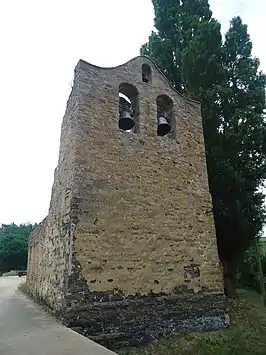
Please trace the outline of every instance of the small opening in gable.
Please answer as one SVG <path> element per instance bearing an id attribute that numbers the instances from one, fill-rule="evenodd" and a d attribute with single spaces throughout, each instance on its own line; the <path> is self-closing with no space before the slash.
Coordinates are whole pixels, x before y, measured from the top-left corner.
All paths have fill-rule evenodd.
<path id="1" fill-rule="evenodd" d="M 146 83 L 151 83 L 152 79 L 152 74 L 151 67 L 147 64 L 143 64 L 142 67 L 142 81 Z"/>

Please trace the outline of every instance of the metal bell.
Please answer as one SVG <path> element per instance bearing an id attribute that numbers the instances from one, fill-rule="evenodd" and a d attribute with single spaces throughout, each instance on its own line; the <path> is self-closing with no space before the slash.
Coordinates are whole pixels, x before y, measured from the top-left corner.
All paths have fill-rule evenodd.
<path id="1" fill-rule="evenodd" d="M 171 126 L 168 122 L 166 118 L 161 116 L 162 117 L 159 117 L 158 121 L 157 132 L 158 136 L 162 136 L 166 135 L 170 132 L 171 128 Z"/>
<path id="2" fill-rule="evenodd" d="M 130 114 L 128 111 L 122 111 L 120 115 L 119 124 L 119 129 L 121 129 L 125 131 L 127 130 L 131 130 L 135 125 L 135 123 Z"/>

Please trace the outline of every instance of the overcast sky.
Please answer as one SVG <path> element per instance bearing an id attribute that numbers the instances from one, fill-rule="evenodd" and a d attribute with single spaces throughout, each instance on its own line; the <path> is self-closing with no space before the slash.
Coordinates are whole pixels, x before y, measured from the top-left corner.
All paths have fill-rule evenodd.
<path id="1" fill-rule="evenodd" d="M 0 223 L 40 222 L 48 212 L 54 170 L 57 164 L 61 122 L 70 90 L 74 67 L 80 58 L 99 66 L 112 66 L 121 64 L 139 54 L 139 48 L 147 39 L 153 27 L 153 10 L 150 0 L 14 0 L 0 0 L 0 125 L 0 156 L 1 160 L 0 183 Z M 233 16 L 240 15 L 247 24 L 254 46 L 253 55 L 260 57 L 262 70 L 266 71 L 266 46 L 264 42 L 264 36 L 266 32 L 266 0 L 209 0 L 215 17 L 222 23 L 224 32 L 228 27 L 229 21 Z"/>

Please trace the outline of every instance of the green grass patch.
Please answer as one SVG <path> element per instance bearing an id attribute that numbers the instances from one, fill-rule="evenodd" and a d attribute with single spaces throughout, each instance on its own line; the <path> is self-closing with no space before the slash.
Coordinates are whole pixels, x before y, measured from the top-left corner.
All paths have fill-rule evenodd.
<path id="1" fill-rule="evenodd" d="M 182 354 L 187 355 L 252 355 L 266 355 L 266 309 L 264 308 L 261 296 L 254 292 L 239 290 L 239 300 L 229 302 L 229 312 L 231 321 L 231 325 L 229 329 L 221 331 L 189 334 L 180 338 L 174 338 L 162 339 L 150 345 L 136 348 L 122 349 L 117 353 L 121 355 L 178 355 Z"/>
<path id="2" fill-rule="evenodd" d="M 18 291 L 22 293 L 27 295 L 27 284 L 25 281 L 20 284 L 19 285 L 17 289 L 18 289 Z"/>

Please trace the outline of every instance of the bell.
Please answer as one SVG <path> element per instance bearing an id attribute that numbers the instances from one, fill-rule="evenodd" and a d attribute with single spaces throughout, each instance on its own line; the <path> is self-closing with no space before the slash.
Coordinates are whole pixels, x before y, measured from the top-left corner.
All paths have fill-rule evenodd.
<path id="1" fill-rule="evenodd" d="M 171 126 L 168 122 L 166 118 L 161 116 L 162 117 L 159 117 L 158 121 L 157 132 L 158 136 L 162 136 L 166 135 L 170 132 L 171 128 Z"/>
<path id="2" fill-rule="evenodd" d="M 131 116 L 129 112 L 125 111 L 122 111 L 120 115 L 119 124 L 119 129 L 126 131 L 127 130 L 131 130 L 135 125 L 135 123 Z"/>

